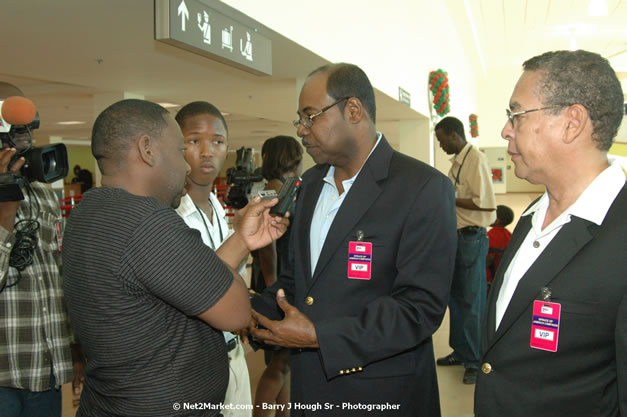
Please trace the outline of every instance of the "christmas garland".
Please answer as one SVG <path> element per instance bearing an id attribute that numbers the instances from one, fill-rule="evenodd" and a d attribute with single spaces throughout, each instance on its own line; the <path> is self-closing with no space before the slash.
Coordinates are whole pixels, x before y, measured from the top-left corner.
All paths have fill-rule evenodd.
<path id="1" fill-rule="evenodd" d="M 449 89 L 448 74 L 441 69 L 430 72 L 429 81 L 430 90 L 433 96 L 433 103 L 436 113 L 441 117 L 450 112 L 449 97 Z"/>
<path id="2" fill-rule="evenodd" d="M 474 138 L 479 136 L 478 126 L 477 117 L 479 117 L 475 114 L 470 114 L 469 116 L 470 130 L 471 136 Z"/>

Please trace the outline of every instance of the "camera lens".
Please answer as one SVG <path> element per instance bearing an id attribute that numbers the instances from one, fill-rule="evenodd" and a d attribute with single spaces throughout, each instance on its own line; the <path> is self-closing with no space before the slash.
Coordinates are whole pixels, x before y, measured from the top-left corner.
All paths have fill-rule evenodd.
<path id="1" fill-rule="evenodd" d="M 56 170 L 57 165 L 56 161 L 55 154 L 54 152 L 47 152 L 42 154 L 43 170 L 44 175 L 46 175 L 51 172 L 55 172 Z"/>

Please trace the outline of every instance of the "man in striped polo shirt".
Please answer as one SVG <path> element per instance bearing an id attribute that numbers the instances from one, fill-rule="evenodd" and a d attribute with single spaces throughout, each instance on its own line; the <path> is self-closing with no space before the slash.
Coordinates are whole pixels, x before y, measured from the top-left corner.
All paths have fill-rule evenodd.
<path id="1" fill-rule="evenodd" d="M 245 326 L 251 317 L 246 285 L 235 270 L 248 251 L 268 244 L 285 232 L 287 220 L 269 216 L 269 209 L 277 200 L 258 202 L 245 210 L 234 234 L 215 252 L 204 244 L 198 231 L 189 228 L 174 210 L 180 203 L 189 166 L 184 159 L 185 143 L 177 123 L 162 106 L 142 100 L 123 100 L 105 109 L 93 124 L 92 150 L 102 172 L 102 187 L 90 190 L 72 214 L 67 226 L 64 247 L 65 288 L 72 324 L 78 339 L 82 342 L 87 358 L 86 378 L 78 416 L 170 416 L 174 415 L 219 416 L 228 380 L 227 348 L 221 330 L 237 330 Z"/>

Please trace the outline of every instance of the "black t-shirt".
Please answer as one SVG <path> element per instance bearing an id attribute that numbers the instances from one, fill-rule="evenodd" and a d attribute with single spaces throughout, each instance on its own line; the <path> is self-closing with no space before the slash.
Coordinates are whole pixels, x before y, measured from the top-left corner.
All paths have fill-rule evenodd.
<path id="1" fill-rule="evenodd" d="M 80 416 L 129 416 L 218 415 L 219 410 L 202 411 L 185 409 L 184 403 L 205 403 L 218 404 L 223 401 L 228 379 L 228 362 L 223 334 L 194 316 L 210 308 L 226 293 L 232 282 L 233 275 L 209 247 L 204 244 L 198 231 L 189 228 L 173 209 L 165 206 L 153 198 L 136 196 L 116 188 L 97 188 L 89 191 L 70 216 L 63 241 L 64 289 L 73 328 L 88 358 L 85 385 L 81 398 Z"/>

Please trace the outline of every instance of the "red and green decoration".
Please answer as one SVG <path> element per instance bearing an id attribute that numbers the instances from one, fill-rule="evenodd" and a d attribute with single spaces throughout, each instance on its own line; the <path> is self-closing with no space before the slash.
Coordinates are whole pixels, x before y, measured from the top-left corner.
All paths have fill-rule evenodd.
<path id="1" fill-rule="evenodd" d="M 450 112 L 449 91 L 448 73 L 439 68 L 438 70 L 430 72 L 429 81 L 430 90 L 433 96 L 433 103 L 436 113 L 441 117 Z"/>
<path id="2" fill-rule="evenodd" d="M 475 114 L 470 114 L 469 117 L 470 128 L 470 132 L 472 137 L 475 138 L 479 136 L 478 126 L 477 117 L 479 117 Z"/>

